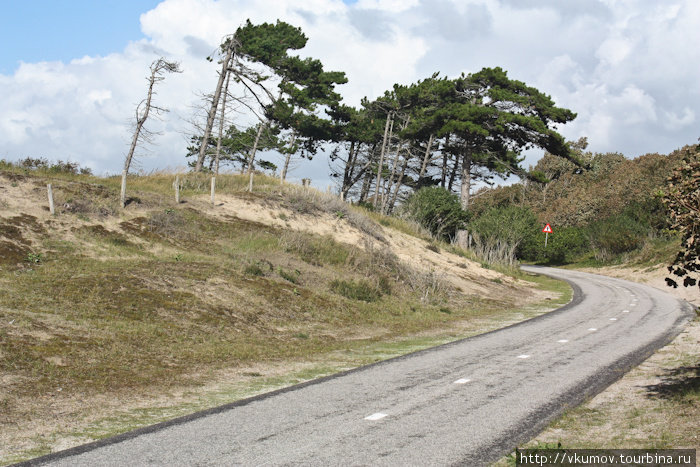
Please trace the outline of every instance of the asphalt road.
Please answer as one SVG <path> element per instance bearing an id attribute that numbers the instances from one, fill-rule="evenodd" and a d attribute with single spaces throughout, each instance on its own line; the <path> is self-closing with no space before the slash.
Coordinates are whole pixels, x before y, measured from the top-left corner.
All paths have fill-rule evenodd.
<path id="1" fill-rule="evenodd" d="M 679 333 L 693 314 L 690 306 L 659 290 L 626 281 L 572 271 L 536 267 L 538 271 L 570 281 L 576 291 L 573 301 L 562 309 L 507 328 L 242 401 L 116 437 L 36 459 L 24 465 L 86 466 L 128 465 L 487 465 L 537 434 L 551 419 L 609 385 Z"/>

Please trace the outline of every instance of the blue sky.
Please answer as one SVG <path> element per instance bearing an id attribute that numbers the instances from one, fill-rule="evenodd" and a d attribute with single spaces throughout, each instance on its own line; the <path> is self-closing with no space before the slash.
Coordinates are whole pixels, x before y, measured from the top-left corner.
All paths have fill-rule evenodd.
<path id="1" fill-rule="evenodd" d="M 104 55 L 123 50 L 128 42 L 144 38 L 140 26 L 139 16 L 156 6 L 161 0 L 5 0 L 0 3 L 2 10 L 0 17 L 0 40 L 3 45 L 0 55 L 0 74 L 11 74 L 21 61 L 26 62 L 51 61 L 56 60 L 67 61 L 87 55 Z"/>

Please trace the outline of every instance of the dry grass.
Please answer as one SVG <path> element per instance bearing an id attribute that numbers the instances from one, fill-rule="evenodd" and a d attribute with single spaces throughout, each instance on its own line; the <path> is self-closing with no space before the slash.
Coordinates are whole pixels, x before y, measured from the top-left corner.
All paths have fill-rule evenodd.
<path id="1" fill-rule="evenodd" d="M 310 360 L 330 353 L 351 351 L 385 341 L 428 333 L 452 335 L 467 322 L 500 321 L 519 293 L 493 301 L 460 294 L 436 273 L 424 273 L 406 266 L 382 242 L 383 230 L 378 223 L 333 197 L 257 176 L 256 193 L 246 194 L 247 181 L 236 175 L 221 176 L 217 182 L 220 191 L 306 212 L 335 213 L 366 234 L 366 245 L 350 245 L 307 232 L 291 231 L 236 218 L 217 218 L 195 208 L 195 201 L 176 206 L 172 199 L 172 173 L 130 179 L 131 202 L 125 211 L 114 212 L 119 187 L 117 179 L 62 175 L 51 178 L 62 203 L 80 208 L 62 208 L 57 217 L 22 214 L 0 219 L 0 382 L 0 432 L 4 432 L 0 459 L 15 459 L 18 452 L 39 454 L 56 446 L 52 439 L 64 419 L 80 420 L 80 413 L 66 410 L 76 400 L 94 401 L 106 396 L 116 401 L 147 394 L 166 394 L 176 388 L 197 388 L 219 372 L 256 365 Z M 208 192 L 207 177 L 183 176 L 183 199 Z M 43 187 L 49 178 L 12 172 L 0 174 L 0 180 Z M 364 284 L 382 293 L 367 302 L 337 284 L 360 290 Z M 32 440 L 21 428 L 34 426 L 46 434 Z"/>

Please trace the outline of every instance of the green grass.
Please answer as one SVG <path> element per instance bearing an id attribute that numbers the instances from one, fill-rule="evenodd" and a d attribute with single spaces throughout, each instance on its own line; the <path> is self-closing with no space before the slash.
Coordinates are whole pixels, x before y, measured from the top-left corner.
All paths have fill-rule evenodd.
<path id="1" fill-rule="evenodd" d="M 342 296 L 352 300 L 358 300 L 368 302 L 373 302 L 379 300 L 383 293 L 368 282 L 363 280 L 355 282 L 356 281 L 334 280 L 330 284 L 330 289 L 334 292 Z"/>
<path id="2" fill-rule="evenodd" d="M 573 291 L 566 281 L 557 280 L 545 275 L 528 273 L 529 272 L 521 272 L 518 277 L 532 283 L 537 284 L 540 289 L 553 292 L 557 298 L 547 301 L 548 304 L 556 307 L 565 305 L 571 301 L 573 296 Z"/>

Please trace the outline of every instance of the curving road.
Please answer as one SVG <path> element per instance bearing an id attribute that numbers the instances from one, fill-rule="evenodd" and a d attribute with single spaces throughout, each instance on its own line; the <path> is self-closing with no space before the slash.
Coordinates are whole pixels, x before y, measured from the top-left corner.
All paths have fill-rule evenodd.
<path id="1" fill-rule="evenodd" d="M 677 335 L 693 314 L 691 306 L 659 290 L 631 282 L 574 271 L 528 267 L 524 269 L 567 280 L 574 288 L 574 301 L 559 310 L 507 328 L 303 384 L 30 461 L 23 465 L 97 466 L 104 465 L 486 465 L 511 451 L 517 444 L 531 439 L 554 417 L 603 389 Z"/>

